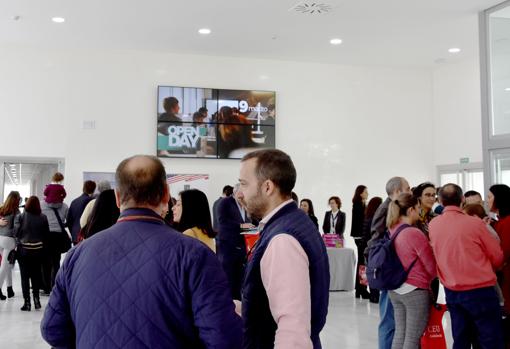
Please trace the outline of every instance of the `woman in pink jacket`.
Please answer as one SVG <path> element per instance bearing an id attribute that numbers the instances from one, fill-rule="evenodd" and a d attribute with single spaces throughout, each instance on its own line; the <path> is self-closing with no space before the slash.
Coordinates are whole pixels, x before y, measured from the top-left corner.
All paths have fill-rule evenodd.
<path id="1" fill-rule="evenodd" d="M 436 276 L 436 264 L 432 249 L 426 236 L 417 228 L 413 226 L 419 219 L 420 206 L 417 199 L 407 192 L 399 195 L 397 199 L 390 203 L 387 219 L 387 225 L 392 236 L 402 225 L 406 225 L 394 241 L 396 252 L 404 268 L 408 273 L 407 279 L 399 288 L 389 292 L 390 299 L 394 308 L 395 326 L 395 332 L 392 344 L 392 349 L 420 349 L 420 338 L 426 328 L 431 301 L 430 288 L 431 282 Z"/>

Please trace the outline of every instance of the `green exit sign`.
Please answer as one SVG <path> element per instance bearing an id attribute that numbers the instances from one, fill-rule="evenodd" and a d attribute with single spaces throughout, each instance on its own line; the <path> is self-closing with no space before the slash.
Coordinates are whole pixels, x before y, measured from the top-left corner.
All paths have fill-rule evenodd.
<path id="1" fill-rule="evenodd" d="M 469 162 L 469 158 L 467 157 L 463 157 L 465 158 L 460 158 L 460 164 L 468 164 Z"/>

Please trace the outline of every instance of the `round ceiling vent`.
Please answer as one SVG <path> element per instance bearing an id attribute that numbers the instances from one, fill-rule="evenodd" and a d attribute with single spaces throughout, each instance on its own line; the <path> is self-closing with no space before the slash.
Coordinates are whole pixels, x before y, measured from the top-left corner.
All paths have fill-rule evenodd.
<path id="1" fill-rule="evenodd" d="M 323 14 L 328 13 L 332 10 L 332 6 L 328 4 L 324 3 L 316 2 L 308 2 L 302 1 L 304 2 L 300 2 L 290 9 L 299 13 L 308 14 Z"/>

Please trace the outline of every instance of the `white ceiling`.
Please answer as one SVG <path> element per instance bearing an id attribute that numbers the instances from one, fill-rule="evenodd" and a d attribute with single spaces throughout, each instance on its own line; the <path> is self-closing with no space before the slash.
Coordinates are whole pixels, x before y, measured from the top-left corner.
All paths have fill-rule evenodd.
<path id="1" fill-rule="evenodd" d="M 432 68 L 438 59 L 448 62 L 478 56 L 478 12 L 502 2 L 500 0 L 385 0 L 327 0 L 321 1 L 332 6 L 331 13 L 320 15 L 301 14 L 288 10 L 296 4 L 296 0 L 186 0 L 182 1 L 164 0 L 73 0 L 0 0 L 0 46 L 18 45 L 56 48 L 119 49 L 154 50 L 170 52 L 346 64 Z M 212 34 L 205 37 L 198 34 L 197 30 L 203 27 L 212 28 Z M 49 19 L 55 16 L 65 17 L 65 24 L 55 24 Z M 344 44 L 337 46 L 329 45 L 329 39 L 340 37 Z M 454 56 L 446 51 L 451 47 L 460 47 L 462 52 Z M 12 16 L 22 16 L 17 22 Z"/>

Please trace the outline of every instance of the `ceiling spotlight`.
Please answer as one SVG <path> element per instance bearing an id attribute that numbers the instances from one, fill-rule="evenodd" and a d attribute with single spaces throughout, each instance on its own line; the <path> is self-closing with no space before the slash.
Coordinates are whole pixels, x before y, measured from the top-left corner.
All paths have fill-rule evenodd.
<path id="1" fill-rule="evenodd" d="M 65 22 L 65 18 L 61 17 L 53 17 L 52 20 L 53 22 L 58 23 L 63 23 Z"/>
<path id="2" fill-rule="evenodd" d="M 338 38 L 333 38 L 335 39 L 331 39 L 330 42 L 333 45 L 338 45 L 342 43 L 342 40 Z"/>
<path id="3" fill-rule="evenodd" d="M 202 28 L 198 30 L 199 33 L 203 35 L 207 35 L 211 33 L 211 30 L 207 28 Z"/>
<path id="4" fill-rule="evenodd" d="M 453 47 L 455 48 L 452 48 L 448 49 L 448 52 L 451 53 L 458 53 L 462 50 L 459 48 Z"/>

